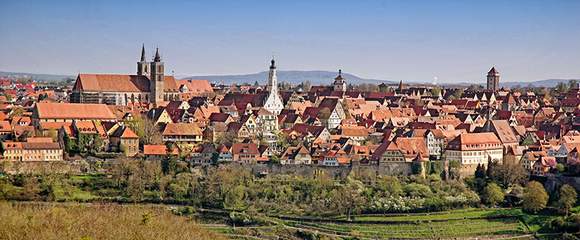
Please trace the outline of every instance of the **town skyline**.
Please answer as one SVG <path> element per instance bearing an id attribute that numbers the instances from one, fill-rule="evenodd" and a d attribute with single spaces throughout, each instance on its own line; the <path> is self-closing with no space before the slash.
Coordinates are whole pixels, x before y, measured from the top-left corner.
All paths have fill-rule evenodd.
<path id="1" fill-rule="evenodd" d="M 442 82 L 455 83 L 468 81 L 485 80 L 481 73 L 495 65 L 506 82 L 551 79 L 576 79 L 580 77 L 580 59 L 571 50 L 580 49 L 580 44 L 576 40 L 580 32 L 575 26 L 580 22 L 580 18 L 574 14 L 580 7 L 575 1 L 560 1 L 554 4 L 538 2 L 486 3 L 468 5 L 455 2 L 414 4 L 401 2 L 369 2 L 355 6 L 344 2 L 328 4 L 300 2 L 271 5 L 258 2 L 240 4 L 225 2 L 211 4 L 174 1 L 167 5 L 123 3 L 112 6 L 113 2 L 84 3 L 58 2 L 53 5 L 33 1 L 28 4 L 4 2 L 0 17 L 0 33 L 5 36 L 0 47 L 0 67 L 1 71 L 74 75 L 80 72 L 105 73 L 133 73 L 132 64 L 138 56 L 138 47 L 144 42 L 149 53 L 159 46 L 170 68 L 166 70 L 179 76 L 199 75 L 243 74 L 262 72 L 264 60 L 275 54 L 280 61 L 281 70 L 322 70 L 335 71 L 340 68 L 363 78 L 431 82 L 436 77 Z M 156 11 L 158 19 L 150 17 Z M 152 27 L 144 27 L 146 21 Z"/>

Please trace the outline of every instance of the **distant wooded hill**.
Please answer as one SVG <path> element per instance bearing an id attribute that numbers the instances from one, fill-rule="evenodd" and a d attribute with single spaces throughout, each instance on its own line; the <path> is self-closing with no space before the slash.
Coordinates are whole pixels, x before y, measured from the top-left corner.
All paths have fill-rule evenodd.
<path id="1" fill-rule="evenodd" d="M 298 84 L 305 81 L 310 81 L 311 84 L 316 85 L 328 85 L 332 83 L 337 75 L 337 72 L 323 71 L 277 71 L 278 82 L 287 82 L 293 84 Z M 234 75 L 217 75 L 195 76 L 184 77 L 183 79 L 206 79 L 211 82 L 228 84 L 235 83 L 248 83 L 252 84 L 256 81 L 261 84 L 265 84 L 268 77 L 268 72 L 264 71 L 258 73 Z M 359 77 L 355 75 L 343 72 L 343 77 L 347 78 L 347 83 L 352 84 L 370 83 L 377 84 L 383 83 L 392 84 L 396 83 L 396 81 L 373 79 L 367 79 Z"/>
<path id="2" fill-rule="evenodd" d="M 338 72 L 324 71 L 295 71 L 278 71 L 278 78 L 279 82 L 288 82 L 294 84 L 298 84 L 304 81 L 310 81 L 312 85 L 331 85 Z M 258 73 L 248 74 L 226 75 L 185 76 L 181 79 L 206 79 L 214 83 L 222 83 L 226 84 L 237 83 L 247 83 L 252 84 L 256 81 L 261 84 L 266 84 L 268 72 L 264 71 Z M 30 78 L 39 81 L 60 81 L 77 77 L 73 75 L 40 74 L 16 72 L 6 72 L 0 71 L 0 77 L 17 78 Z M 568 83 L 571 79 L 545 79 L 547 80 L 508 82 L 500 82 L 500 85 L 512 88 L 517 86 L 526 87 L 530 85 L 536 87 L 554 87 L 560 82 Z M 343 73 L 343 77 L 347 78 L 347 83 L 352 84 L 360 84 L 364 83 L 377 84 L 383 83 L 390 84 L 395 84 L 399 82 L 392 80 L 370 79 L 362 78 L 350 73 Z M 463 82 L 461 83 L 438 83 L 442 85 L 463 85 L 467 86 L 474 83 Z M 431 83 L 431 81 L 407 81 L 403 80 L 404 83 L 409 84 Z M 485 86 L 485 81 L 477 83 Z"/>

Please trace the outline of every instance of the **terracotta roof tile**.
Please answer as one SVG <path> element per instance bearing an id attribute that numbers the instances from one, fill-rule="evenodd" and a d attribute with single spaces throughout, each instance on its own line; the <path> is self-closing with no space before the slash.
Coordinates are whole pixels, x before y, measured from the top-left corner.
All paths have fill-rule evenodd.
<path id="1" fill-rule="evenodd" d="M 114 120 L 117 118 L 115 116 L 109 109 L 106 104 L 89 104 L 67 103 L 36 103 L 35 109 L 37 116 L 41 119 L 84 119 L 93 120 L 91 119 L 100 120 Z"/>
<path id="2" fill-rule="evenodd" d="M 73 90 L 94 91 L 117 92 L 149 92 L 149 78 L 146 76 L 117 74 L 79 74 Z M 165 76 L 164 79 L 165 83 L 164 88 L 166 92 L 178 92 L 178 87 L 175 78 L 172 76 Z"/>

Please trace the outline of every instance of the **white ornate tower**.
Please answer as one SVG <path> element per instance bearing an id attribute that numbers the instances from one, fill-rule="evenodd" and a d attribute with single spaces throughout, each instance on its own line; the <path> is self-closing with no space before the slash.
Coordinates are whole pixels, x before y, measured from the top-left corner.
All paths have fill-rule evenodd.
<path id="1" fill-rule="evenodd" d="M 280 113 L 284 107 L 283 103 L 278 93 L 278 86 L 276 72 L 275 60 L 273 59 L 272 58 L 269 72 L 267 88 L 269 94 L 265 103 L 264 106 L 265 109 L 275 114 L 276 115 L 280 114 Z"/>

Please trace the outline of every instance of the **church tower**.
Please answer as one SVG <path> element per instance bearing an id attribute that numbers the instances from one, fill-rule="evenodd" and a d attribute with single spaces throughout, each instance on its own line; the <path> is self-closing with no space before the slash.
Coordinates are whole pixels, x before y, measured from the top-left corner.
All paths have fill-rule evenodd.
<path id="1" fill-rule="evenodd" d="M 277 76 L 276 71 L 275 60 L 273 59 L 272 58 L 271 62 L 268 79 L 267 87 L 267 91 L 271 92 L 275 91 L 277 92 L 278 85 L 277 82 Z"/>
<path id="2" fill-rule="evenodd" d="M 162 102 L 164 101 L 164 64 L 161 60 L 158 49 L 157 47 L 154 59 L 151 63 L 150 85 L 150 99 L 149 97 L 150 102 L 156 107 Z"/>
<path id="3" fill-rule="evenodd" d="M 494 68 L 496 67 L 492 67 L 490 71 L 488 72 L 487 77 L 487 89 L 490 90 L 497 91 L 499 88 L 499 84 L 500 76 L 499 72 Z"/>
<path id="4" fill-rule="evenodd" d="M 149 63 L 146 61 L 144 44 L 143 43 L 141 54 L 141 58 L 139 62 L 137 62 L 137 75 L 142 76 L 149 76 L 150 73 L 149 68 Z"/>
<path id="5" fill-rule="evenodd" d="M 277 115 L 281 112 L 284 107 L 282 100 L 278 92 L 278 87 L 276 71 L 275 61 L 276 60 L 272 59 L 269 71 L 268 79 L 267 90 L 269 94 L 265 103 L 264 106 L 265 109 Z"/>
<path id="6" fill-rule="evenodd" d="M 346 92 L 346 82 L 344 78 L 342 77 L 342 73 L 341 69 L 339 69 L 338 76 L 334 79 L 333 88 L 334 91 Z"/>

